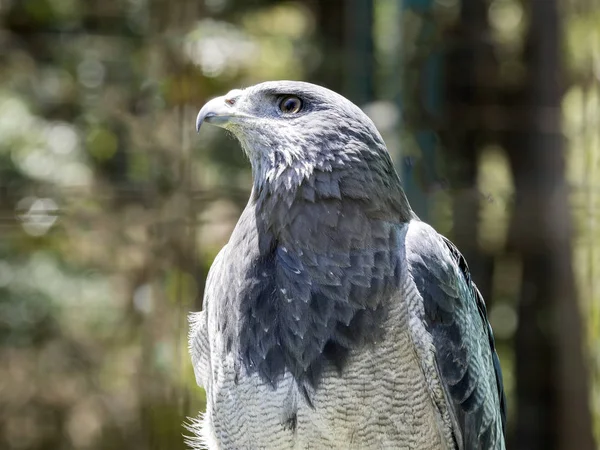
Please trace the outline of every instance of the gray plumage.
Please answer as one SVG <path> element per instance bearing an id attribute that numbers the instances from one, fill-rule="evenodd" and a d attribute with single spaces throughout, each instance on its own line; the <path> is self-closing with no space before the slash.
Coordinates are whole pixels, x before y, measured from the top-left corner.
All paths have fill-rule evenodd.
<path id="1" fill-rule="evenodd" d="M 265 83 L 212 100 L 198 113 L 197 128 L 205 121 L 225 127 L 239 139 L 252 164 L 254 184 L 251 197 L 229 241 L 216 258 L 208 276 L 202 312 L 191 315 L 190 350 L 197 381 L 207 392 L 207 412 L 190 426 L 197 436 L 189 441 L 198 448 L 223 449 L 351 449 L 504 449 L 505 406 L 501 372 L 483 300 L 470 278 L 466 262 L 454 246 L 413 214 L 382 139 L 371 120 L 350 101 L 324 88 L 306 83 L 282 81 Z"/>

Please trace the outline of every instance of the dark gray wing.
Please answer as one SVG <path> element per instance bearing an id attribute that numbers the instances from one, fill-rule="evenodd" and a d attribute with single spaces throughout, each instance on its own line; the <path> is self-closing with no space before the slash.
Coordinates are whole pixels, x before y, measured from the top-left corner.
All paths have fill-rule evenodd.
<path id="1" fill-rule="evenodd" d="M 506 415 L 506 406 L 500 366 L 483 298 L 471 279 L 466 262 L 453 244 L 423 222 L 413 221 L 409 226 L 406 241 L 406 255 L 410 274 L 415 284 L 422 303 L 415 311 L 415 317 L 426 331 L 424 339 L 432 340 L 435 355 L 434 359 L 440 383 L 444 391 L 447 409 L 453 423 L 454 438 L 459 449 L 468 450 L 504 449 L 504 426 Z M 431 368 L 425 367 L 425 374 Z M 429 380 L 435 384 L 439 380 Z"/>

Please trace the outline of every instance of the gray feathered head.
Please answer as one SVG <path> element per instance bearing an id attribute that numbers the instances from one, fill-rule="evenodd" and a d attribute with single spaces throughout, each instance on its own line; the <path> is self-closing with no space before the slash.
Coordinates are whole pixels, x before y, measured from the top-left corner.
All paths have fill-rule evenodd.
<path id="1" fill-rule="evenodd" d="M 397 201 L 405 200 L 399 181 L 382 138 L 372 121 L 354 104 L 342 96 L 325 88 L 304 82 L 284 81 L 274 81 L 256 85 L 243 90 L 236 89 L 207 103 L 198 114 L 196 124 L 198 131 L 203 122 L 220 126 L 232 132 L 240 142 L 252 164 L 255 189 L 259 191 L 264 190 L 281 195 L 283 190 L 292 191 L 317 172 L 345 172 L 356 171 L 356 179 L 360 182 L 362 190 L 374 190 L 369 197 L 374 201 L 384 193 L 380 190 L 394 191 Z M 408 214 L 408 202 L 403 202 L 403 214 Z"/>

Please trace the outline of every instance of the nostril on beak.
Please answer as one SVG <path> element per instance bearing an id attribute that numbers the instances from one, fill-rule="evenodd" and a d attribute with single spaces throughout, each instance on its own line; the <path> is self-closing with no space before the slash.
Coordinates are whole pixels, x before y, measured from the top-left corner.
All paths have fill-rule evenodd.
<path id="1" fill-rule="evenodd" d="M 236 89 L 234 89 L 227 94 L 224 99 L 225 103 L 231 106 L 235 105 L 242 93 L 242 90 Z"/>

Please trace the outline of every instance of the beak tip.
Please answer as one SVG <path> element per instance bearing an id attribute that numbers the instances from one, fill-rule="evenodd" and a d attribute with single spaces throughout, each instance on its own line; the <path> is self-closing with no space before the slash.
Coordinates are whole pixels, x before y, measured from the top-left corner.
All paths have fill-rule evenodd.
<path id="1" fill-rule="evenodd" d="M 204 122 L 209 122 L 211 118 L 219 115 L 219 114 L 215 112 L 209 107 L 204 106 L 198 114 L 196 120 L 196 131 L 199 133 L 201 127 Z"/>
<path id="2" fill-rule="evenodd" d="M 231 117 L 232 111 L 231 107 L 225 102 L 224 97 L 218 97 L 211 100 L 202 107 L 197 116 L 196 121 L 196 131 L 199 132 L 202 125 L 205 122 L 211 123 L 215 125 L 222 126 Z"/>
<path id="3" fill-rule="evenodd" d="M 197 133 L 199 133 L 201 126 L 205 118 L 205 113 L 204 115 L 202 111 L 200 111 L 197 116 L 196 121 L 196 129 Z"/>

